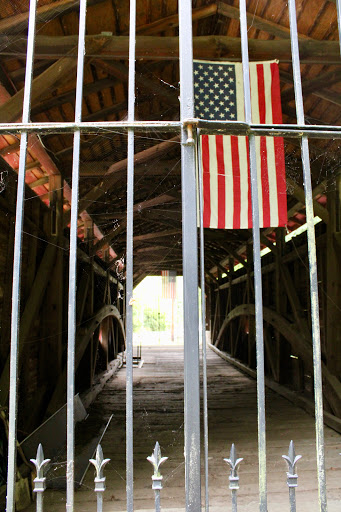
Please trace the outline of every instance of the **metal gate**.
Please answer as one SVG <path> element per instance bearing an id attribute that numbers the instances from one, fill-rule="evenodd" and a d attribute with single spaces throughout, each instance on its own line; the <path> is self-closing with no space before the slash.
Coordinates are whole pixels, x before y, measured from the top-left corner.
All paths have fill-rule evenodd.
<path id="1" fill-rule="evenodd" d="M 252 206 L 257 368 L 259 484 L 259 508 L 261 512 L 267 512 L 266 438 L 262 290 L 257 170 L 255 140 L 259 136 L 285 136 L 300 139 L 305 191 L 309 260 L 314 377 L 317 462 L 319 505 L 321 511 L 327 511 L 324 459 L 323 415 L 319 310 L 313 205 L 308 138 L 340 138 L 340 128 L 335 126 L 305 125 L 301 79 L 295 0 L 289 0 L 290 33 L 297 119 L 297 125 L 258 125 L 252 123 L 250 90 L 246 0 L 240 0 L 240 22 L 245 103 L 245 123 L 234 122 L 202 121 L 194 118 L 192 26 L 192 8 L 190 0 L 179 0 L 180 88 L 181 121 L 136 121 L 134 115 L 135 89 L 135 48 L 136 0 L 130 0 L 128 117 L 126 121 L 112 122 L 82 122 L 82 98 L 85 42 L 86 0 L 80 0 L 77 78 L 75 118 L 74 123 L 30 123 L 30 107 L 35 39 L 36 11 L 37 0 L 31 0 L 30 5 L 23 114 L 21 123 L 0 124 L 0 134 L 20 133 L 20 159 L 16 211 L 10 366 L 9 433 L 7 512 L 15 511 L 14 493 L 16 474 L 18 378 L 18 349 L 24 193 L 27 143 L 29 134 L 73 132 L 72 200 L 70 241 L 68 343 L 67 364 L 67 498 L 66 509 L 70 512 L 74 511 L 74 383 L 76 304 L 76 267 L 80 139 L 82 133 L 93 133 L 100 129 L 125 132 L 128 136 L 126 299 L 126 366 L 127 370 L 126 395 L 126 470 L 127 512 L 133 512 L 133 319 L 132 315 L 133 293 L 133 203 L 134 181 L 134 131 L 155 129 L 160 132 L 173 132 L 181 134 L 183 247 L 185 371 L 184 385 L 185 393 L 185 422 L 186 512 L 197 512 L 201 510 L 200 437 L 199 321 L 198 298 L 198 286 L 201 285 L 203 327 L 205 318 L 203 226 L 200 222 L 200 258 L 201 282 L 198 281 L 197 206 L 196 179 L 196 143 L 199 133 L 219 133 L 249 136 Z M 39 449 L 36 459 L 37 477 L 35 482 L 37 495 L 37 509 L 42 511 L 42 494 L 44 490 L 44 453 Z M 93 463 L 97 468 L 96 489 L 99 501 L 98 512 L 102 506 L 102 493 L 105 489 L 103 471 L 106 460 L 99 449 Z M 203 343 L 204 361 L 204 421 L 206 488 L 206 509 L 208 512 L 207 448 L 208 438 L 205 352 L 207 344 Z M 294 493 L 296 483 L 295 466 L 297 458 L 291 445 L 288 461 L 289 465 L 288 482 L 291 499 L 291 510 L 295 510 Z M 157 445 L 151 461 L 156 469 L 152 484 L 156 494 L 156 510 L 160 509 L 159 495 L 161 487 L 159 468 L 162 459 Z M 237 466 L 239 462 L 232 447 L 229 463 L 231 467 L 230 487 L 233 495 L 233 506 L 236 511 L 236 490 L 238 486 Z M 341 1 L 337 0 L 339 28 L 341 26 Z M 202 216 L 202 191 L 199 200 Z"/>

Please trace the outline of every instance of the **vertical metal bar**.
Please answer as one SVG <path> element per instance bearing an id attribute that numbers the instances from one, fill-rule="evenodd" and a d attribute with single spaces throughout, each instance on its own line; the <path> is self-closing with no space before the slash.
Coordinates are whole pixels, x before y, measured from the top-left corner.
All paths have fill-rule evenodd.
<path id="1" fill-rule="evenodd" d="M 22 237 L 24 213 L 25 185 L 25 178 L 28 134 L 25 132 L 21 134 L 17 192 L 15 234 L 13 268 L 11 327 L 10 368 L 9 395 L 9 422 L 8 455 L 7 489 L 6 508 L 6 512 L 14 512 L 15 508 L 16 455 L 17 439 L 18 366 L 18 354 L 20 319 L 20 296 L 21 274 L 22 252 Z M 34 49 L 36 22 L 36 14 L 37 0 L 30 1 L 25 79 L 22 123 L 28 123 L 30 119 L 31 96 L 34 58 Z"/>
<path id="2" fill-rule="evenodd" d="M 205 512 L 209 512 L 209 496 L 208 473 L 208 414 L 207 391 L 207 358 L 206 335 L 206 310 L 205 287 L 204 251 L 204 238 L 203 215 L 203 192 L 202 169 L 202 161 L 199 141 L 200 139 L 200 132 L 198 129 L 197 138 L 198 172 L 199 200 L 200 237 L 200 275 L 201 297 L 202 341 L 202 358 L 203 380 L 203 407 L 204 419 L 204 460 L 205 482 Z"/>
<path id="3" fill-rule="evenodd" d="M 66 481 L 66 510 L 72 512 L 74 508 L 74 406 L 75 384 L 74 374 L 75 362 L 76 313 L 77 242 L 79 179 L 80 149 L 80 141 L 81 133 L 79 129 L 74 133 L 73 148 L 72 185 L 71 210 L 70 237 L 69 276 L 68 317 L 68 336 L 67 359 L 67 458 Z M 86 18 L 86 0 L 80 0 L 78 49 L 76 93 L 75 108 L 75 123 L 81 122 L 82 114 L 82 102 L 85 44 Z"/>
<path id="4" fill-rule="evenodd" d="M 134 191 L 134 130 L 130 129 L 128 133 L 127 164 L 127 235 L 126 266 L 127 277 L 126 278 L 126 488 L 127 512 L 133 512 L 134 505 L 133 496 L 133 309 L 132 301 L 133 297 L 133 213 Z M 136 0 L 130 0 L 129 49 L 129 67 L 128 90 L 128 121 L 133 122 L 135 117 L 135 50 L 136 28 Z"/>
<path id="5" fill-rule="evenodd" d="M 338 27 L 339 40 L 340 48 L 340 53 L 341 51 L 341 0 L 336 0 L 337 11 Z"/>
<path id="6" fill-rule="evenodd" d="M 310 281 L 311 313 L 313 354 L 314 380 L 315 410 L 316 445 L 318 484 L 319 506 L 321 511 L 327 511 L 326 481 L 325 468 L 324 439 L 323 404 L 321 352 L 318 287 L 315 233 L 314 221 L 313 200 L 311 179 L 309 149 L 308 140 L 307 136 L 302 136 L 301 143 L 301 149 L 305 195 L 308 247 L 308 254 Z M 301 125 L 305 125 L 301 77 L 295 0 L 289 0 L 289 13 L 292 59 L 294 81 L 297 122 Z"/>
<path id="7" fill-rule="evenodd" d="M 255 305 L 256 335 L 257 384 L 258 422 L 258 448 L 259 470 L 259 506 L 261 512 L 267 512 L 267 487 L 266 464 L 266 432 L 265 399 L 264 356 L 263 322 L 262 285 L 260 243 L 258 189 L 255 135 L 249 135 L 250 169 L 251 184 L 253 237 L 254 273 Z M 240 23 L 243 75 L 244 93 L 245 121 L 251 124 L 251 104 L 247 29 L 246 4 L 246 0 L 240 0 Z"/>
<path id="8" fill-rule="evenodd" d="M 184 408 L 185 430 L 185 472 L 186 512 L 197 512 L 201 510 L 200 446 L 200 385 L 199 362 L 198 294 L 197 213 L 196 176 L 196 159 L 194 143 L 187 144 L 187 132 L 183 125 L 181 135 L 181 171 L 182 193 L 182 219 L 183 275 L 184 311 L 184 391 L 185 399 Z M 193 117 L 194 109 L 193 76 L 192 16 L 191 0 L 179 0 L 179 7 L 180 103 L 180 117 L 182 122 Z"/>

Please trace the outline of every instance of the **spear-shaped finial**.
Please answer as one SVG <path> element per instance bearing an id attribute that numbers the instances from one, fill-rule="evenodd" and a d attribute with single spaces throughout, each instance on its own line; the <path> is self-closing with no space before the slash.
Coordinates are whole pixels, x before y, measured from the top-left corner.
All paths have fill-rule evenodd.
<path id="1" fill-rule="evenodd" d="M 282 458 L 285 459 L 288 465 L 287 479 L 287 483 L 288 487 L 297 487 L 298 483 L 297 485 L 298 476 L 296 473 L 295 469 L 296 464 L 298 461 L 303 456 L 299 455 L 296 456 L 295 451 L 294 443 L 291 439 L 289 446 L 288 455 L 282 455 Z"/>
<path id="2" fill-rule="evenodd" d="M 96 453 L 96 459 L 90 459 L 89 462 L 93 464 L 96 470 L 95 485 L 95 492 L 104 492 L 106 487 L 105 486 L 105 481 L 106 479 L 103 474 L 103 470 L 105 466 L 110 460 L 111 459 L 104 459 L 101 445 L 100 444 L 97 446 Z"/>
<path id="3" fill-rule="evenodd" d="M 153 476 L 158 478 L 162 477 L 159 469 L 161 465 L 162 464 L 169 458 L 167 457 L 162 457 L 161 455 L 161 451 L 160 446 L 158 442 L 156 442 L 154 450 L 151 456 L 148 456 L 147 459 L 153 466 L 154 468 L 154 474 Z"/>
<path id="4" fill-rule="evenodd" d="M 160 492 L 162 488 L 162 480 L 163 478 L 160 472 L 160 467 L 169 457 L 161 457 L 161 451 L 160 446 L 158 442 L 156 442 L 154 450 L 151 456 L 148 456 L 147 459 L 153 466 L 154 470 L 154 474 L 152 476 L 152 488 L 155 492 L 155 512 L 160 512 L 161 508 L 160 499 Z"/>
<path id="5" fill-rule="evenodd" d="M 231 447 L 230 454 L 230 458 L 224 458 L 224 460 L 230 467 L 230 474 L 229 479 L 230 483 L 229 487 L 231 490 L 234 489 L 239 489 L 239 485 L 238 466 L 243 459 L 244 458 L 237 458 L 236 453 L 236 451 L 234 443 L 233 443 Z"/>
<path id="6" fill-rule="evenodd" d="M 44 459 L 44 454 L 43 449 L 41 444 L 39 444 L 36 455 L 36 459 L 30 459 L 33 464 L 35 465 L 36 469 L 37 476 L 34 480 L 34 492 L 41 493 L 46 489 L 46 477 L 44 477 L 44 471 L 45 467 L 50 461 L 50 459 Z"/>

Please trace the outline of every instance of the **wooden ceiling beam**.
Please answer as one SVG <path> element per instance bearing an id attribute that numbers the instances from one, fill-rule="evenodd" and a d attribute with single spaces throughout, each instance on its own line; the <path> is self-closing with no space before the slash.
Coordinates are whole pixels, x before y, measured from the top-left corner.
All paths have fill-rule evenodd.
<path id="1" fill-rule="evenodd" d="M 212 58 L 241 60 L 241 47 L 240 38 L 210 35 L 193 37 L 193 45 L 194 57 L 206 59 Z M 146 60 L 179 60 L 179 37 L 142 36 L 136 36 L 136 58 Z M 99 58 L 108 60 L 117 59 L 128 59 L 128 50 L 129 40 L 128 36 L 109 36 L 101 34 L 97 35 L 86 36 L 86 54 L 88 58 Z M 340 65 L 339 42 L 330 40 L 324 41 L 308 39 L 301 39 L 300 44 L 300 51 L 301 63 L 315 63 Z M 50 58 L 62 57 L 66 55 L 76 60 L 78 36 L 66 36 L 54 37 L 37 35 L 36 40 L 36 58 Z M 250 60 L 259 60 L 276 58 L 283 62 L 291 62 L 291 48 L 289 39 L 273 40 L 250 39 L 248 40 Z M 12 55 L 17 58 L 26 56 L 26 42 L 25 37 L 21 40 L 14 36 L 0 36 L 0 45 L 5 42 L 5 50 L 2 55 Z"/>
<path id="2" fill-rule="evenodd" d="M 74 103 L 76 91 L 73 89 L 65 93 L 60 94 L 37 103 L 33 106 L 31 110 L 31 114 L 34 115 L 38 114 L 55 107 L 63 105 L 67 103 Z M 111 78 L 105 78 L 88 84 L 84 84 L 83 89 L 83 97 L 87 97 L 89 94 L 95 93 L 107 88 L 114 86 L 115 84 Z"/>
<path id="3" fill-rule="evenodd" d="M 290 39 L 290 29 L 286 27 L 269 20 L 263 18 L 252 13 L 247 13 L 247 19 L 248 25 L 272 35 L 273 35 L 281 39 Z M 238 8 L 228 4 L 221 1 L 219 1 L 217 10 L 218 14 L 225 16 L 225 17 L 239 20 L 240 16 L 240 12 Z M 299 38 L 310 39 L 309 37 L 301 34 L 299 34 Z"/>
<path id="4" fill-rule="evenodd" d="M 39 101 L 40 97 L 49 91 L 57 89 L 61 82 L 68 76 L 75 71 L 78 62 L 73 58 L 69 56 L 64 56 L 53 64 L 46 70 L 33 80 L 32 84 L 31 105 Z M 0 106 L 0 118 L 2 122 L 13 122 L 17 120 L 21 117 L 22 113 L 24 92 L 24 88 L 22 88 L 5 103 Z M 104 41 L 97 40 L 90 44 L 92 51 L 96 51 L 103 45 Z"/>
<path id="5" fill-rule="evenodd" d="M 18 141 L 10 145 L 3 147 L 0 151 L 0 156 L 2 156 L 6 157 L 6 156 L 14 153 L 19 151 L 20 149 L 20 140 L 18 140 Z"/>
<path id="6" fill-rule="evenodd" d="M 135 166 L 134 173 L 135 176 L 150 178 L 157 176 L 169 177 L 170 176 L 179 176 L 181 172 L 179 159 L 173 159 L 169 160 L 158 160 L 154 163 L 146 162 Z M 80 177 L 98 177 L 104 175 L 110 165 L 110 162 L 106 160 L 102 161 L 92 160 L 92 161 L 81 162 L 80 173 Z"/>
<path id="7" fill-rule="evenodd" d="M 127 159 L 124 159 L 111 165 L 105 174 L 106 180 L 101 179 L 87 194 L 80 199 L 79 204 L 79 212 L 81 212 L 89 207 L 102 196 L 121 179 L 120 172 L 126 170 L 127 166 Z M 179 143 L 179 136 L 160 143 L 134 155 L 134 161 L 135 165 L 145 162 L 154 158 L 158 158 L 175 146 L 173 145 Z M 70 217 L 70 213 L 64 217 L 67 225 Z"/>
<path id="8" fill-rule="evenodd" d="M 177 92 L 170 88 L 166 88 L 144 76 L 144 73 L 140 72 L 137 65 L 135 76 L 136 85 L 142 89 L 149 93 L 149 99 L 153 95 L 163 99 L 168 103 L 174 104 L 179 107 L 179 101 Z M 100 59 L 94 59 L 93 64 L 97 67 L 99 67 L 109 75 L 123 82 L 128 82 L 129 72 L 128 68 L 124 65 L 118 62 L 114 63 L 109 63 Z"/>
<path id="9" fill-rule="evenodd" d="M 142 241 L 153 240 L 157 238 L 168 237 L 173 236 L 179 234 L 181 234 L 181 230 L 177 229 L 172 229 L 174 230 L 168 230 L 151 233 L 141 234 L 143 235 L 137 235 L 133 237 L 134 242 Z"/>
<path id="10" fill-rule="evenodd" d="M 332 85 L 341 81 L 341 70 L 337 69 L 319 75 L 315 78 L 307 79 L 302 82 L 302 87 L 304 95 L 313 94 L 318 97 L 327 101 L 329 101 L 341 107 L 341 101 L 340 94 L 333 91 L 329 91 L 325 89 L 326 85 L 329 87 Z M 281 97 L 282 102 L 289 102 L 295 99 L 294 88 L 282 92 Z M 281 80 L 292 85 L 293 83 L 292 75 L 289 73 L 281 72 L 280 75 Z"/>
<path id="11" fill-rule="evenodd" d="M 28 184 L 28 186 L 32 189 L 46 184 L 49 183 L 49 176 L 43 176 L 43 177 L 38 179 L 35 181 Z"/>
<path id="12" fill-rule="evenodd" d="M 162 194 L 160 195 L 148 200 L 136 203 L 133 208 L 133 213 L 138 213 L 148 208 L 152 208 L 161 204 L 173 202 L 178 198 L 168 194 Z M 127 223 L 126 214 L 124 214 L 124 217 L 117 228 L 105 235 L 101 240 L 96 243 L 93 247 L 94 253 L 101 249 L 106 245 L 111 244 L 112 240 L 122 233 L 126 228 Z M 111 215 L 109 216 L 103 215 L 102 218 L 107 219 L 116 219 L 120 217 Z"/>
<path id="13" fill-rule="evenodd" d="M 156 21 L 137 27 L 136 32 L 141 35 L 152 35 L 172 29 L 179 27 L 179 18 L 178 14 L 174 14 Z M 192 9 L 192 20 L 195 21 L 215 15 L 217 12 L 217 4 L 216 3 L 209 5 L 200 7 Z"/>
<path id="14" fill-rule="evenodd" d="M 64 15 L 72 10 L 79 10 L 79 0 L 58 0 L 55 2 L 37 8 L 36 18 L 37 20 L 37 24 L 49 21 L 60 15 Z M 27 29 L 28 23 L 29 11 L 12 16 L 0 20 L 0 33 L 8 34 L 17 34 Z M 105 1 L 103 0 L 88 0 L 88 6 Z"/>

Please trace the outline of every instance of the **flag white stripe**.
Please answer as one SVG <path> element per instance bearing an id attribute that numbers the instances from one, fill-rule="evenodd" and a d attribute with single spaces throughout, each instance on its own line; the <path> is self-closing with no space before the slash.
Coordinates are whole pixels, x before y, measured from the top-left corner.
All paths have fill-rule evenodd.
<path id="1" fill-rule="evenodd" d="M 234 196 L 233 195 L 233 179 L 232 166 L 231 143 L 231 137 L 226 135 L 223 139 L 224 156 L 225 174 L 225 225 L 227 229 L 231 229 L 233 226 Z"/>
<path id="2" fill-rule="evenodd" d="M 256 63 L 250 63 L 250 75 L 251 97 L 252 122 L 256 124 L 260 123 L 259 103 L 258 88 L 258 81 Z M 261 168 L 260 138 L 261 137 L 255 137 L 256 150 L 257 172 L 258 195 L 259 211 L 259 219 L 260 227 L 263 227 L 263 195 L 262 191 Z"/>
<path id="3" fill-rule="evenodd" d="M 248 163 L 246 144 L 245 137 L 238 137 L 239 158 L 240 164 L 240 196 L 241 202 L 240 229 L 246 229 L 249 227 L 248 222 L 248 193 L 249 187 L 248 174 L 249 176 L 247 163 Z"/>
<path id="4" fill-rule="evenodd" d="M 269 194 L 270 206 L 270 222 L 272 226 L 277 226 L 279 221 L 278 210 L 277 185 L 276 166 L 274 140 L 272 137 L 266 137 L 268 165 Z M 272 77 L 270 63 L 266 63 L 263 65 L 264 71 L 265 98 L 266 108 L 266 123 L 272 124 Z"/>

